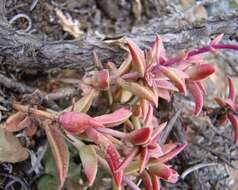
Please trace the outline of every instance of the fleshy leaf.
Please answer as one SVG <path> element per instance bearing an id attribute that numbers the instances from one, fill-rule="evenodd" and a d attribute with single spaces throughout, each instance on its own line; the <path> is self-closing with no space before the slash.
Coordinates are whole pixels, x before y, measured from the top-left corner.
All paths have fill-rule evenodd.
<path id="1" fill-rule="evenodd" d="M 131 39 L 127 39 L 128 46 L 132 56 L 132 64 L 134 64 L 135 69 L 140 73 L 141 73 L 142 76 L 144 76 L 145 70 L 145 58 L 143 53 L 140 49 Z"/>
<path id="2" fill-rule="evenodd" d="M 156 106 L 157 106 L 158 102 L 158 100 L 153 91 L 147 87 L 134 82 L 127 82 L 121 79 L 122 80 L 118 80 L 119 85 L 123 87 L 122 88 L 126 89 L 126 90 L 130 91 L 135 95 L 139 97 L 147 100 L 151 102 Z"/>
<path id="3" fill-rule="evenodd" d="M 147 143 L 150 139 L 152 131 L 152 129 L 147 127 L 139 129 L 138 129 L 132 132 L 127 135 L 127 140 L 133 144 L 136 145 L 141 145 Z"/>
<path id="4" fill-rule="evenodd" d="M 124 108 L 121 108 L 117 110 L 112 113 L 108 114 L 105 114 L 101 116 L 95 117 L 94 116 L 95 121 L 101 124 L 102 125 L 106 125 L 104 126 L 110 127 L 117 126 L 125 122 L 132 114 L 133 113 L 129 110 Z"/>
<path id="5" fill-rule="evenodd" d="M 119 186 L 121 185 L 122 177 L 123 174 L 122 171 L 117 171 L 117 167 L 118 169 L 120 166 L 120 156 L 114 145 L 112 143 L 107 137 L 102 134 L 98 132 L 93 128 L 88 128 L 86 131 L 87 136 L 97 144 L 99 145 L 105 156 L 105 158 L 110 168 L 115 181 L 116 185 Z"/>
<path id="6" fill-rule="evenodd" d="M 63 187 L 64 183 L 68 173 L 69 161 L 69 153 L 67 145 L 64 139 L 63 135 L 59 129 L 58 129 L 54 126 L 51 127 L 47 125 L 44 127 L 47 137 L 48 141 L 50 145 L 51 150 L 56 163 L 56 170 L 57 170 L 60 187 Z"/>
<path id="7" fill-rule="evenodd" d="M 189 79 L 192 80 L 201 80 L 205 79 L 209 76 L 215 72 L 215 68 L 212 65 L 208 64 L 202 64 L 194 66 L 191 67 L 186 71 L 189 76 Z"/>
<path id="8" fill-rule="evenodd" d="M 201 112 L 203 105 L 203 96 L 202 91 L 201 91 L 199 86 L 195 83 L 197 82 L 189 81 L 188 82 L 188 87 L 194 99 L 195 103 L 195 109 L 194 113 L 196 116 L 199 115 L 200 111 Z"/>
<path id="9" fill-rule="evenodd" d="M 179 175 L 178 175 L 176 171 L 170 168 L 166 165 L 162 163 L 157 163 L 156 165 L 149 167 L 149 171 L 153 174 L 171 183 L 176 183 L 178 180 Z"/>
<path id="10" fill-rule="evenodd" d="M 86 94 L 71 106 L 64 110 L 63 112 L 67 112 L 71 111 L 78 112 L 82 112 L 86 113 L 89 110 L 94 99 L 97 95 L 98 93 L 95 89 L 91 88 L 93 89 L 90 89 L 88 93 Z"/>
<path id="11" fill-rule="evenodd" d="M 233 114 L 229 112 L 228 115 L 228 117 L 232 125 L 233 126 L 235 139 L 235 143 L 238 144 L 238 120 L 237 116 L 236 116 Z"/>
<path id="12" fill-rule="evenodd" d="M 233 81 L 232 80 L 230 77 L 226 77 L 228 78 L 229 92 L 228 98 L 232 101 L 234 102 L 235 101 L 236 93 L 236 92 Z"/>
<path id="13" fill-rule="evenodd" d="M 160 66 L 159 68 L 162 73 L 173 82 L 180 92 L 184 94 L 185 95 L 187 94 L 186 85 L 185 87 L 185 82 L 177 76 L 175 72 L 164 66 Z"/>
<path id="14" fill-rule="evenodd" d="M 97 157 L 95 149 L 90 145 L 86 145 L 82 147 L 79 150 L 80 157 L 82 162 L 83 168 L 88 180 L 90 186 L 92 185 L 95 179 L 97 172 L 98 165 L 97 164 Z"/>
<path id="15" fill-rule="evenodd" d="M 143 184 L 145 188 L 145 190 L 153 190 L 153 187 L 151 178 L 147 171 L 143 171 L 141 174 L 141 178 L 143 179 Z"/>
<path id="16" fill-rule="evenodd" d="M 123 89 L 122 90 L 120 100 L 121 103 L 125 103 L 129 101 L 132 97 L 133 95 L 130 91 Z"/>
<path id="17" fill-rule="evenodd" d="M 66 130 L 71 133 L 75 134 L 79 134 L 84 132 L 87 128 L 94 127 L 102 127 L 104 126 L 100 124 L 93 118 L 84 113 L 74 112 L 65 112 L 60 115 L 58 119 L 59 124 L 61 124 L 65 130 Z"/>
<path id="18" fill-rule="evenodd" d="M 158 177 L 155 175 L 151 174 L 151 178 L 153 187 L 153 190 L 160 190 L 160 181 L 159 177 Z"/>

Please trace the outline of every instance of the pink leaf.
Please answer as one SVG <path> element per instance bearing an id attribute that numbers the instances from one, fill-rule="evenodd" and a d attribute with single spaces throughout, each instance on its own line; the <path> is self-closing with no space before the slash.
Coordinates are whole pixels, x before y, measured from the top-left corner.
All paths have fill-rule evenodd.
<path id="1" fill-rule="evenodd" d="M 63 135 L 59 129 L 54 126 L 52 127 L 51 127 L 47 125 L 44 128 L 49 142 L 52 153 L 56 163 L 56 167 L 58 175 L 60 186 L 61 187 L 63 187 L 65 179 L 66 179 L 68 173 L 69 159 L 69 153 L 67 145 L 65 142 Z"/>
<path id="2" fill-rule="evenodd" d="M 188 87 L 191 92 L 195 102 L 195 109 L 194 113 L 196 116 L 199 115 L 200 111 L 201 112 L 203 105 L 203 96 L 202 92 L 199 87 L 196 83 L 197 82 L 188 81 Z"/>
<path id="3" fill-rule="evenodd" d="M 170 102 L 171 98 L 169 91 L 166 89 L 159 88 L 158 87 L 157 92 L 158 97 L 159 97 L 169 102 Z"/>
<path id="4" fill-rule="evenodd" d="M 125 122 L 132 114 L 133 113 L 129 110 L 124 108 L 121 108 L 117 110 L 112 113 L 108 114 L 105 114 L 101 116 L 95 117 L 94 116 L 95 121 L 101 124 L 102 125 L 106 125 L 104 126 L 110 127 L 117 126 Z"/>
<path id="5" fill-rule="evenodd" d="M 179 175 L 178 175 L 176 171 L 170 168 L 166 165 L 162 163 L 157 163 L 157 164 L 150 167 L 149 166 L 149 171 L 153 174 L 171 183 L 176 183 L 178 180 Z"/>
<path id="6" fill-rule="evenodd" d="M 102 125 L 96 121 L 96 120 L 84 113 L 74 112 L 66 112 L 62 114 L 61 114 L 58 119 L 59 124 L 61 124 L 65 130 L 66 130 L 71 133 L 75 134 L 79 134 L 84 132 L 87 128 L 94 127 L 103 127 L 103 125 Z"/>
<path id="7" fill-rule="evenodd" d="M 145 58 L 143 53 L 140 49 L 131 39 L 127 39 L 128 46 L 132 56 L 133 62 L 131 63 L 135 64 L 135 69 L 144 76 L 145 70 Z"/>
<path id="8" fill-rule="evenodd" d="M 235 143 L 238 144 L 238 120 L 237 116 L 233 115 L 230 111 L 228 114 L 228 117 L 233 127 L 235 136 Z"/>
<path id="9" fill-rule="evenodd" d="M 181 92 L 185 95 L 187 94 L 186 85 L 185 87 L 185 82 L 177 76 L 175 72 L 164 66 L 160 66 L 159 68 L 164 75 L 172 81 L 170 82 L 173 82 L 180 92 Z"/>
<path id="10" fill-rule="evenodd" d="M 192 80 L 201 80 L 205 79 L 209 76 L 215 72 L 215 68 L 212 65 L 208 64 L 199 64 L 201 65 L 192 66 L 186 71 L 189 76 L 189 79 Z"/>
<path id="11" fill-rule="evenodd" d="M 205 86 L 203 85 L 202 81 L 196 81 L 197 84 L 204 95 L 207 93 L 206 90 Z"/>
<path id="12" fill-rule="evenodd" d="M 87 145 L 85 145 L 79 149 L 79 152 L 83 167 L 84 171 L 86 175 L 90 186 L 92 185 L 95 179 L 97 172 L 98 165 L 97 164 L 97 157 L 95 149 L 94 150 L 93 146 Z"/>
<path id="13" fill-rule="evenodd" d="M 226 77 L 228 78 L 229 89 L 229 93 L 228 97 L 233 103 L 235 101 L 236 93 L 236 92 L 233 81 L 232 80 L 230 77 Z"/>
<path id="14" fill-rule="evenodd" d="M 225 34 L 220 34 L 218 35 L 211 41 L 210 46 L 213 46 L 218 44 L 222 39 L 224 35 Z"/>
<path id="15" fill-rule="evenodd" d="M 146 127 L 144 128 L 138 129 L 132 132 L 127 135 L 127 140 L 133 144 L 136 145 L 140 145 L 144 144 L 148 142 L 151 136 L 152 130 L 151 128 Z"/>
<path id="16" fill-rule="evenodd" d="M 171 82 L 164 80 L 159 80 L 155 81 L 157 89 L 158 88 L 160 88 L 169 90 L 178 91 L 178 90 Z"/>

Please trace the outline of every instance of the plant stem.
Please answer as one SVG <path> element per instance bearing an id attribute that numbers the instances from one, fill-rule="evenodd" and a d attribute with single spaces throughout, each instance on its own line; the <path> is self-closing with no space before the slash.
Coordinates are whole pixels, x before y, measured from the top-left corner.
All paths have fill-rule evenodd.
<path id="1" fill-rule="evenodd" d="M 50 113 L 42 110 L 39 110 L 35 108 L 31 108 L 27 106 L 19 104 L 20 103 L 14 102 L 12 103 L 12 107 L 16 110 L 23 112 L 32 114 L 36 116 L 43 117 L 44 117 L 51 120 L 55 120 L 57 119 L 57 115 L 55 114 Z"/>

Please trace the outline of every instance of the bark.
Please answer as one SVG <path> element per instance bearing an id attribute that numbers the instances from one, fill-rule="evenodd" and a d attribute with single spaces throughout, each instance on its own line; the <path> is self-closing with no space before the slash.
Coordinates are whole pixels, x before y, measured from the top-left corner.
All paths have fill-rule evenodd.
<path id="1" fill-rule="evenodd" d="M 50 42 L 41 37 L 19 32 L 10 27 L 3 17 L 4 11 L 1 11 L 0 18 L 0 56 L 1 66 L 6 66 L 13 69 L 17 68 L 26 69 L 34 69 L 47 71 L 49 69 L 60 69 L 67 68 L 85 71 L 93 69 L 94 65 L 91 61 L 93 48 L 95 49 L 104 64 L 105 64 L 107 60 L 114 60 L 118 65 L 125 55 L 126 53 L 117 43 L 124 37 L 132 38 L 142 49 L 148 47 L 154 39 L 156 34 L 160 34 L 168 51 L 172 53 L 177 52 L 182 49 L 201 46 L 203 42 L 207 42 L 210 37 L 220 33 L 225 33 L 227 38 L 238 30 L 238 13 L 229 14 L 217 17 L 209 18 L 209 19 L 194 23 L 189 23 L 179 14 L 175 14 L 170 17 L 163 17 L 159 19 L 154 19 L 146 25 L 136 27 L 129 33 L 125 33 L 116 39 L 108 40 L 108 38 L 102 39 L 98 39 L 94 36 L 88 36 L 72 41 L 60 41 Z M 1 4 L 0 9 L 2 9 Z"/>

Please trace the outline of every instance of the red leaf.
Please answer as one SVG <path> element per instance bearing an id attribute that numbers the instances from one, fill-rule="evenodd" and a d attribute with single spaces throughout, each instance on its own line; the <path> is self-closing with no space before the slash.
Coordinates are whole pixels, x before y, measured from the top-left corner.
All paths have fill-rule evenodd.
<path id="1" fill-rule="evenodd" d="M 194 113 L 196 116 L 199 115 L 200 111 L 201 112 L 203 105 L 203 96 L 202 91 L 201 91 L 199 86 L 195 83 L 197 82 L 189 81 L 188 82 L 188 87 L 190 90 L 194 99 L 195 103 L 195 109 Z"/>
<path id="2" fill-rule="evenodd" d="M 133 144 L 136 145 L 140 145 L 144 144 L 148 142 L 151 136 L 152 130 L 151 128 L 146 127 L 144 128 L 138 129 L 132 132 L 127 135 L 127 140 Z"/>
<path id="3" fill-rule="evenodd" d="M 228 98 L 233 102 L 235 101 L 236 93 L 236 92 L 233 81 L 232 80 L 230 77 L 226 77 L 228 78 L 229 92 Z"/>
<path id="4" fill-rule="evenodd" d="M 131 63 L 135 64 L 135 69 L 144 76 L 145 70 L 145 58 L 143 53 L 140 49 L 131 39 L 127 39 L 128 46 L 132 56 L 133 62 Z"/>
<path id="5" fill-rule="evenodd" d="M 143 171 L 141 174 L 141 178 L 143 179 L 143 184 L 145 188 L 145 190 L 154 190 L 153 187 L 151 178 L 147 171 Z"/>
<path id="6" fill-rule="evenodd" d="M 193 66 L 189 68 L 186 72 L 188 73 L 190 81 L 191 80 L 202 80 L 206 78 L 215 72 L 215 68 L 212 65 L 208 64 L 201 64 L 199 65 Z"/>
<path id="7" fill-rule="evenodd" d="M 65 142 L 63 135 L 60 130 L 55 127 L 51 127 L 47 125 L 44 128 L 49 142 L 52 153 L 56 163 L 56 167 L 58 175 L 60 186 L 61 187 L 63 187 L 65 179 L 66 179 L 68 171 L 69 161 L 69 153 L 68 148 Z"/>
<path id="8" fill-rule="evenodd" d="M 153 186 L 153 190 L 160 190 L 160 181 L 159 177 L 158 177 L 155 175 L 151 174 L 151 178 Z"/>
<path id="9" fill-rule="evenodd" d="M 87 135 L 87 136 L 97 144 L 99 145 L 105 156 L 105 158 L 111 170 L 113 176 L 115 180 L 116 185 L 119 186 L 121 185 L 122 177 L 123 174 L 122 171 L 117 171 L 117 167 L 118 169 L 120 166 L 120 156 L 118 152 L 115 147 L 107 137 L 102 134 L 98 132 L 93 128 L 89 128 L 85 131 Z"/>
<path id="10" fill-rule="evenodd" d="M 95 117 L 94 116 L 95 121 L 96 121 L 102 125 L 104 125 L 108 127 L 118 126 L 119 125 L 125 122 L 132 114 L 133 113 L 129 110 L 124 108 L 121 108 L 117 110 L 112 113 L 108 114 L 105 114 L 101 116 Z"/>
<path id="11" fill-rule="evenodd" d="M 233 127 L 235 136 L 235 143 L 238 144 L 238 120 L 237 116 L 233 115 L 230 111 L 228 114 L 228 117 Z"/>
<path id="12" fill-rule="evenodd" d="M 103 127 L 103 125 L 99 124 L 96 120 L 84 113 L 74 112 L 66 112 L 62 114 L 61 114 L 58 119 L 59 124 L 61 124 L 65 130 L 66 130 L 71 133 L 76 134 L 80 134 L 84 132 L 87 128 L 92 127 Z"/>

